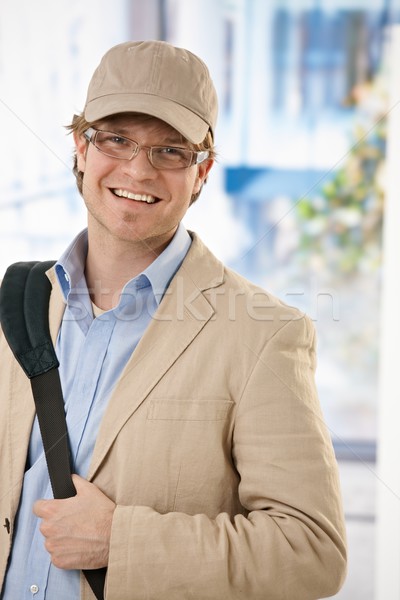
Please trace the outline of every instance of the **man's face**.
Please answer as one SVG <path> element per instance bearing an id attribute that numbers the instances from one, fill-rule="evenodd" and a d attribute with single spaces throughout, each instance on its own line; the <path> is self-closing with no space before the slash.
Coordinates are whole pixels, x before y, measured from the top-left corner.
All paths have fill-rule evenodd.
<path id="1" fill-rule="evenodd" d="M 128 242 L 138 242 L 149 247 L 166 245 L 174 235 L 179 223 L 189 207 L 192 195 L 198 192 L 212 165 L 211 159 L 184 169 L 159 170 L 153 167 L 149 161 L 146 150 L 141 150 L 133 160 L 121 160 L 104 155 L 83 137 L 76 136 L 75 140 L 79 170 L 83 172 L 83 196 L 89 215 L 89 231 L 106 239 L 110 236 L 115 239 Z M 131 139 L 144 146 L 169 146 L 190 147 L 178 132 L 161 120 L 137 115 L 122 115 L 103 120 L 96 128 L 117 133 Z"/>

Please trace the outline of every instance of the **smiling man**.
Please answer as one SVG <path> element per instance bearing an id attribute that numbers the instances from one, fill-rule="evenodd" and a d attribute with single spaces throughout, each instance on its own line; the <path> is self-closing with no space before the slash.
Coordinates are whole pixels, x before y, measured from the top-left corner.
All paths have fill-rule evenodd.
<path id="1" fill-rule="evenodd" d="M 48 317 L 59 361 L 76 496 L 62 500 L 53 499 L 30 387 L 2 336 L 0 340 L 1 369 L 0 388 L 0 474 L 2 483 L 0 565 L 1 600 L 73 600 L 95 598 L 81 571 L 107 567 L 104 596 L 108 600 L 232 600 L 315 600 L 335 594 L 343 581 L 346 562 L 345 534 L 336 463 L 315 390 L 315 334 L 310 319 L 223 266 L 194 233 L 186 231 L 181 221 L 192 202 L 197 199 L 213 165 L 217 98 L 206 65 L 192 53 L 161 41 L 121 43 L 105 54 L 91 81 L 84 110 L 71 124 L 76 150 L 73 170 L 88 213 L 88 224 L 48 273 L 52 288 Z"/>

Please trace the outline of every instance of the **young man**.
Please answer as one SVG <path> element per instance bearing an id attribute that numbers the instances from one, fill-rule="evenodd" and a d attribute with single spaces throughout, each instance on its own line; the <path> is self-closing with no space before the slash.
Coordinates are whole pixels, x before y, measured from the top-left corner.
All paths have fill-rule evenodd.
<path id="1" fill-rule="evenodd" d="M 47 276 L 53 284 L 48 318 L 58 354 L 77 496 L 63 500 L 53 500 L 29 382 L 1 337 L 0 422 L 1 514 L 0 575 L 2 600 L 94 598 L 80 570 L 107 567 L 106 600 L 166 599 L 227 600 L 311 600 L 334 595 L 343 581 L 346 560 L 345 537 L 336 463 L 314 388 L 315 351 L 313 326 L 307 318 L 224 267 L 193 233 L 187 233 L 180 220 L 200 192 L 213 164 L 213 140 L 217 109 L 216 94 L 206 66 L 191 53 L 162 42 L 123 43 L 107 52 L 91 80 L 84 112 L 71 124 L 76 146 L 75 175 L 88 212 L 88 229 L 80 233 Z"/>

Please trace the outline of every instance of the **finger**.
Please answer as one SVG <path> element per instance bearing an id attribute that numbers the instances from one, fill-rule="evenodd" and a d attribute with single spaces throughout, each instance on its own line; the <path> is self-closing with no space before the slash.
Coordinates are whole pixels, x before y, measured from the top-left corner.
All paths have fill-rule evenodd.
<path id="1" fill-rule="evenodd" d="M 49 502 L 53 502 L 50 500 L 37 500 L 33 505 L 33 513 L 38 517 L 42 519 L 47 511 L 47 509 Z"/>
<path id="2" fill-rule="evenodd" d="M 76 474 L 72 474 L 72 480 L 77 492 L 77 494 L 84 494 L 85 492 L 86 491 L 90 491 L 94 486 L 93 484 L 87 481 L 87 480 Z"/>

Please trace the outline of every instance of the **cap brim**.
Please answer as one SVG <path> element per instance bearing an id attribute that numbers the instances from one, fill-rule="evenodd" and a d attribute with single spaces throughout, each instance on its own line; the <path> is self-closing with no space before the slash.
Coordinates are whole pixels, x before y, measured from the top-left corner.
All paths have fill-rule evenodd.
<path id="1" fill-rule="evenodd" d="M 119 113 L 132 112 L 151 115 L 167 123 L 179 132 L 191 143 L 198 144 L 204 140 L 210 127 L 203 119 L 193 112 L 182 106 L 168 99 L 149 94 L 136 94 L 128 93 L 126 94 L 115 94 L 103 96 L 90 101 L 86 106 L 84 112 L 85 119 L 90 123 Z"/>

